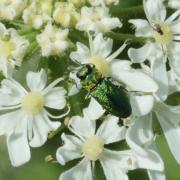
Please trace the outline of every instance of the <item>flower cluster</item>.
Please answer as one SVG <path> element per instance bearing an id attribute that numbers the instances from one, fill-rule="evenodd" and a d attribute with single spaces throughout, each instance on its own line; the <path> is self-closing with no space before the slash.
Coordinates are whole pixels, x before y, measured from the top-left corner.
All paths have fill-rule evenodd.
<path id="1" fill-rule="evenodd" d="M 156 146 L 157 128 L 161 129 L 159 135 L 164 134 L 171 152 L 178 164 L 180 164 L 180 106 L 177 94 L 180 90 L 180 2 L 176 0 L 169 0 L 167 4 L 164 0 L 144 0 L 141 6 L 129 8 L 123 8 L 118 0 L 70 0 L 66 1 L 40 0 L 1 0 L 0 5 L 0 79 L 1 83 L 0 90 L 0 135 L 6 135 L 8 153 L 12 166 L 20 166 L 28 162 L 31 157 L 31 149 L 43 146 L 48 140 L 58 135 L 63 143 L 56 151 L 56 162 L 63 166 L 74 159 L 78 159 L 76 165 L 60 175 L 59 180 L 79 180 L 80 176 L 84 180 L 93 180 L 97 162 L 99 162 L 107 180 L 113 180 L 117 179 L 128 180 L 128 173 L 137 169 L 145 169 L 150 180 L 165 180 L 164 162 Z M 141 11 L 139 18 L 133 10 Z M 131 34 L 123 33 L 129 30 Z"/>

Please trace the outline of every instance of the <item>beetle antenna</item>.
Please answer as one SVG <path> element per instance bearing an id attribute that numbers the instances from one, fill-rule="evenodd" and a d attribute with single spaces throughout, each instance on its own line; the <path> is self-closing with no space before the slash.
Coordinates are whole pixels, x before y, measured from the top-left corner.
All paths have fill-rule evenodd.
<path id="1" fill-rule="evenodd" d="M 82 64 L 76 60 L 74 60 L 74 62 L 81 66 L 82 66 Z"/>
<path id="2" fill-rule="evenodd" d="M 89 41 L 90 50 L 91 54 L 94 54 L 94 49 L 92 35 L 90 33 L 90 31 L 87 32 Z"/>

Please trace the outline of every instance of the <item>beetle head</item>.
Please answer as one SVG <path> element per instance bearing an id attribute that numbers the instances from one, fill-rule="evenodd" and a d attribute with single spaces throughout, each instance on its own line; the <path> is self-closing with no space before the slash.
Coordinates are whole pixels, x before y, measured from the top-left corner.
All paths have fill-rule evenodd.
<path id="1" fill-rule="evenodd" d="M 95 67 L 95 65 L 93 64 L 84 64 L 81 69 L 77 72 L 77 76 L 81 81 L 85 80 L 88 75 L 90 75 Z"/>

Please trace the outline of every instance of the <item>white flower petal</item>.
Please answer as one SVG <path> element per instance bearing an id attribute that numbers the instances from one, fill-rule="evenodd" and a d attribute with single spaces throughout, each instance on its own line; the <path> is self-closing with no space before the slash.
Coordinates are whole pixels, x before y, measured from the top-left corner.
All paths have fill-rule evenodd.
<path id="1" fill-rule="evenodd" d="M 177 80 L 176 76 L 173 70 L 171 69 L 168 73 L 169 87 L 169 93 L 167 94 L 173 94 L 175 92 L 180 91 L 180 82 L 178 81 Z"/>
<path id="2" fill-rule="evenodd" d="M 7 141 L 9 156 L 10 156 L 11 164 L 16 167 L 16 166 L 20 166 L 20 165 L 24 164 L 29 161 L 31 156 L 30 153 L 30 149 L 28 143 L 27 137 L 24 132 L 24 134 L 11 134 L 11 135 L 7 137 Z"/>
<path id="3" fill-rule="evenodd" d="M 139 19 L 132 19 L 128 21 L 128 22 L 133 24 L 136 29 L 135 34 L 137 36 L 151 37 L 152 36 L 152 32 L 148 21 L 147 20 Z"/>
<path id="4" fill-rule="evenodd" d="M 41 146 L 46 142 L 47 138 L 49 132 L 52 131 L 56 130 L 61 124 L 60 122 L 54 121 L 55 122 L 50 121 L 48 117 L 44 111 L 34 116 L 32 127 L 33 129 L 33 137 L 30 142 L 30 146 L 35 147 L 39 147 Z"/>
<path id="5" fill-rule="evenodd" d="M 164 5 L 163 4 L 163 0 L 155 0 L 157 1 L 151 0 L 143 0 L 143 5 L 145 12 L 146 16 L 150 22 L 155 21 L 159 22 L 160 20 L 160 22 L 164 22 L 164 21 L 166 17 L 166 9 Z"/>
<path id="6" fill-rule="evenodd" d="M 151 112 L 153 108 L 154 102 L 154 97 L 151 95 L 144 95 L 140 96 L 136 95 L 131 95 L 130 98 L 131 105 L 132 109 L 133 115 L 138 116 L 143 116 Z"/>
<path id="7" fill-rule="evenodd" d="M 163 171 L 164 169 L 164 165 L 162 160 L 160 156 L 156 151 L 156 150 L 152 144 L 152 143 L 154 136 L 152 130 L 152 119 L 151 114 L 146 116 L 138 118 L 137 118 L 132 126 L 128 129 L 126 138 L 127 142 L 130 147 L 134 152 L 134 157 L 136 158 L 136 162 L 134 164 L 134 168 L 143 168 L 153 170 Z"/>
<path id="8" fill-rule="evenodd" d="M 148 92 L 155 92 L 158 90 L 158 86 L 157 85 L 153 79 L 151 79 L 148 75 L 144 73 L 139 70 L 132 69 L 129 63 L 129 69 L 123 69 L 123 66 L 125 61 L 114 61 L 111 66 L 111 73 L 112 77 L 116 79 L 116 80 L 124 83 L 129 89 L 133 91 Z M 128 61 L 127 62 L 128 64 Z"/>
<path id="9" fill-rule="evenodd" d="M 8 101 L 3 101 L 3 98 L 0 103 L 0 104 L 6 106 L 11 105 L 15 105 L 20 103 L 22 97 L 26 94 L 26 90 L 16 81 L 11 79 L 7 79 L 3 80 L 1 84 L 2 84 L 2 88 L 0 90 L 1 97 L 2 99 L 4 95 L 4 98 L 8 98 L 6 100 Z"/>
<path id="10" fill-rule="evenodd" d="M 69 79 L 73 81 L 75 83 L 72 88 L 71 86 L 71 89 L 70 89 L 68 94 L 69 96 L 74 95 L 80 91 L 81 89 L 82 88 L 80 79 L 77 77 L 77 74 L 78 70 L 73 70 L 75 71 L 70 72 L 69 77 Z"/>
<path id="11" fill-rule="evenodd" d="M 62 147 L 58 148 L 57 152 L 56 153 L 56 157 L 58 161 L 60 164 L 65 165 L 65 163 L 71 160 L 76 159 L 82 156 L 82 141 L 74 136 L 68 135 L 67 135 L 63 133 L 61 136 L 61 140 L 62 139 L 64 143 Z"/>
<path id="12" fill-rule="evenodd" d="M 89 0 L 89 3 L 93 6 L 97 6 L 101 5 L 102 1 L 103 0 Z"/>
<path id="13" fill-rule="evenodd" d="M 163 172 L 152 170 L 148 170 L 148 175 L 150 180 L 166 180 L 165 173 Z"/>
<path id="14" fill-rule="evenodd" d="M 86 114 L 87 117 L 92 120 L 97 120 L 103 115 L 105 111 L 99 103 L 93 98 L 91 98 L 90 102 L 88 107 L 83 110 L 83 113 Z"/>
<path id="15" fill-rule="evenodd" d="M 13 60 L 9 60 L 12 62 L 7 61 L 7 59 L 6 58 L 1 56 L 0 59 L 0 63 L 1 61 L 0 66 L 0 71 L 2 71 L 3 75 L 7 78 L 11 78 L 13 74 L 14 70 L 14 61 Z"/>
<path id="16" fill-rule="evenodd" d="M 65 94 L 66 94 L 66 90 L 64 88 L 60 87 L 56 87 L 54 88 L 47 92 L 49 93 L 45 94 L 45 106 L 55 109 L 63 109 L 65 107 L 66 103 Z"/>
<path id="17" fill-rule="evenodd" d="M 14 132 L 8 135 L 7 140 L 7 145 L 10 158 L 11 162 L 13 166 L 19 166 L 29 161 L 31 156 L 30 152 L 29 143 L 28 145 L 27 130 L 27 119 L 24 118 L 20 120 L 21 123 L 18 123 L 18 129 L 22 130 L 20 131 L 22 132 Z"/>
<path id="18" fill-rule="evenodd" d="M 165 22 L 168 24 L 173 22 L 178 16 L 179 18 L 180 13 L 180 9 L 176 11 L 172 14 L 172 15 L 167 18 Z"/>
<path id="19" fill-rule="evenodd" d="M 157 82 L 158 86 L 159 87 L 157 92 L 156 93 L 159 98 L 163 101 L 167 98 L 168 94 L 168 76 L 166 68 L 166 64 L 163 61 L 163 57 L 159 59 L 156 59 L 153 63 L 152 67 L 153 75 L 154 80 Z"/>
<path id="20" fill-rule="evenodd" d="M 126 42 L 124 43 L 114 52 L 108 57 L 106 59 L 108 62 L 109 64 L 113 59 L 114 61 L 116 57 L 126 48 L 127 44 Z"/>
<path id="21" fill-rule="evenodd" d="M 118 124 L 119 118 L 114 116 L 108 116 L 107 118 L 101 125 L 98 129 L 96 135 L 102 138 L 103 138 L 105 144 L 113 143 L 121 140 L 125 139 L 126 128 L 124 126 L 120 127 Z"/>
<path id="22" fill-rule="evenodd" d="M 96 124 L 94 120 L 93 122 L 90 118 L 89 120 L 89 117 L 85 115 L 84 117 L 77 116 L 73 116 L 71 119 L 71 123 L 70 124 L 76 133 L 83 137 L 87 138 L 95 134 L 95 130 Z"/>
<path id="23" fill-rule="evenodd" d="M 135 48 L 131 48 L 128 50 L 128 54 L 129 58 L 133 61 L 131 62 L 138 63 L 144 62 L 148 57 L 149 59 L 149 57 L 152 52 L 153 48 L 152 49 L 153 44 L 151 43 L 146 43 L 145 45 L 140 48 L 136 49 Z"/>
<path id="24" fill-rule="evenodd" d="M 160 156 L 157 149 L 155 142 L 151 141 L 147 147 L 149 149 L 145 149 L 147 153 L 147 154 L 146 158 L 145 155 L 143 158 L 143 156 L 136 153 L 135 154 L 137 161 L 137 168 L 145 168 L 145 169 L 163 172 L 164 170 L 164 165 L 163 161 Z"/>
<path id="25" fill-rule="evenodd" d="M 178 9 L 180 8 L 180 1 L 178 0 L 169 0 L 168 3 L 169 6 L 173 8 Z"/>
<path id="26" fill-rule="evenodd" d="M 24 56 L 26 52 L 26 50 L 29 44 L 28 40 L 25 39 L 20 36 L 15 35 L 17 36 L 15 37 L 14 37 L 12 41 L 16 44 L 16 49 L 13 51 L 12 51 L 11 55 L 12 53 L 13 59 L 17 60 L 16 61 L 16 64 L 20 66 Z"/>
<path id="27" fill-rule="evenodd" d="M 21 114 L 20 110 L 16 110 L 18 111 L 15 111 L 7 113 L 0 115 L 0 135 L 7 134 L 7 133 L 11 133 L 14 129 L 19 119 L 20 121 L 22 117 L 21 116 L 22 112 Z"/>
<path id="28" fill-rule="evenodd" d="M 97 34 L 93 41 L 93 46 L 95 51 L 94 53 L 101 56 L 101 57 L 105 58 L 112 52 L 113 40 L 109 38 L 108 39 L 104 39 L 102 34 L 100 33 L 98 34 Z"/>
<path id="29" fill-rule="evenodd" d="M 51 55 L 59 55 L 64 51 L 65 51 L 68 46 L 68 43 L 66 39 L 67 39 L 68 31 L 69 30 L 65 29 L 64 30 L 56 26 L 49 22 L 46 26 L 42 33 L 36 36 L 36 39 L 41 48 L 43 57 L 44 56 L 48 56 L 47 57 Z"/>
<path id="30" fill-rule="evenodd" d="M 129 151 L 113 151 L 106 149 L 104 149 L 104 151 L 100 159 L 100 162 L 103 168 L 104 172 L 105 175 L 107 180 L 116 180 L 114 179 L 121 180 L 128 180 L 128 177 L 126 173 L 127 171 L 127 169 L 131 169 L 131 168 L 128 163 L 128 161 L 131 157 L 132 153 Z"/>
<path id="31" fill-rule="evenodd" d="M 179 41 L 180 40 L 180 36 L 179 35 L 175 36 L 177 35 L 174 35 L 173 40 L 175 41 Z"/>
<path id="32" fill-rule="evenodd" d="M 88 63 L 88 60 L 90 56 L 90 52 L 88 47 L 83 44 L 79 42 L 76 43 L 77 49 L 77 51 L 71 52 L 70 57 L 74 62 L 77 62 L 81 64 L 85 64 Z"/>
<path id="33" fill-rule="evenodd" d="M 1 37 L 6 34 L 8 34 L 8 31 L 3 23 L 0 23 L 0 37 Z"/>
<path id="34" fill-rule="evenodd" d="M 152 140 L 153 139 L 152 126 L 152 119 L 151 114 L 141 117 L 136 118 L 134 124 L 127 130 L 126 139 L 127 142 L 130 147 L 134 151 L 138 154 L 144 157 L 144 156 L 148 156 L 146 149 L 143 149 L 142 146 L 144 146 L 146 148 Z"/>
<path id="35" fill-rule="evenodd" d="M 2 93 L 0 91 L 0 106 L 15 106 L 15 105 L 19 104 L 20 100 L 19 98 L 15 97 L 13 99 L 13 96 L 9 96 L 8 94 Z M 1 110 L 1 107 L 0 108 Z"/>
<path id="36" fill-rule="evenodd" d="M 43 69 L 39 72 L 28 72 L 27 77 L 26 75 L 26 80 L 27 84 L 31 91 L 38 91 L 38 92 L 43 90 L 44 89 L 47 82 L 47 76 L 44 70 Z"/>
<path id="37" fill-rule="evenodd" d="M 121 27 L 122 25 L 119 19 L 117 18 L 110 17 L 109 12 L 109 8 L 98 6 L 100 7 L 89 7 L 83 6 L 85 7 L 81 8 L 81 13 L 80 18 L 77 23 L 76 25 L 76 29 L 81 30 L 79 31 L 84 31 L 88 32 L 92 31 L 96 33 L 101 32 L 107 32 L 117 27 Z"/>
<path id="38" fill-rule="evenodd" d="M 180 67 L 180 63 L 179 58 L 178 48 L 180 44 L 179 42 L 173 42 L 173 44 L 172 51 L 173 49 L 172 53 L 173 52 L 169 57 L 170 65 L 173 70 L 175 74 L 177 79 L 180 80 L 180 69 L 179 71 Z"/>
<path id="39" fill-rule="evenodd" d="M 61 174 L 59 180 L 80 180 L 78 179 L 87 180 L 93 180 L 91 166 L 90 161 L 88 161 L 85 159 L 84 158 L 81 162 L 74 167 L 67 171 Z"/>
<path id="40" fill-rule="evenodd" d="M 121 28 L 122 26 L 122 24 L 120 20 L 118 19 L 120 18 L 112 17 L 106 17 L 102 18 L 98 23 L 97 21 L 97 26 L 100 32 L 104 32 L 103 33 L 111 31 L 113 29 L 117 28 Z"/>
<path id="41" fill-rule="evenodd" d="M 81 88 L 82 87 L 78 87 L 78 85 L 72 85 L 72 86 L 69 91 L 68 94 L 68 96 L 73 96 L 80 92 Z"/>
<path id="42" fill-rule="evenodd" d="M 136 168 L 140 168 L 152 170 L 163 171 L 164 169 L 164 165 L 162 160 L 160 156 L 156 151 L 152 150 L 148 150 L 147 153 L 148 151 L 148 156 L 135 155 L 137 161 L 136 162 L 135 168 L 136 166 Z"/>
<path id="43" fill-rule="evenodd" d="M 180 155 L 179 151 L 180 143 L 180 128 L 179 124 L 180 120 L 180 113 L 179 108 L 177 112 L 173 112 L 175 111 L 169 107 L 169 110 L 168 108 L 164 109 L 160 109 L 156 110 L 156 114 L 160 124 L 164 132 L 164 134 L 168 143 L 169 147 L 177 162 L 180 164 Z"/>

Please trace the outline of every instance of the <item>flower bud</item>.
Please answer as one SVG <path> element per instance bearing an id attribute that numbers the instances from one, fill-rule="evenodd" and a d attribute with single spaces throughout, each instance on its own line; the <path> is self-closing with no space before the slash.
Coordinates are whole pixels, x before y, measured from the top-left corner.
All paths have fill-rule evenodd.
<path id="1" fill-rule="evenodd" d="M 73 4 L 76 8 L 80 8 L 84 6 L 86 4 L 86 0 L 68 0 L 68 2 Z"/>
<path id="2" fill-rule="evenodd" d="M 79 18 L 79 15 L 76 10 L 73 4 L 64 2 L 59 2 L 61 3 L 57 3 L 56 6 L 55 10 L 53 14 L 53 17 L 56 23 L 60 24 L 65 27 L 69 28 L 70 27 L 74 27 L 76 24 Z"/>

